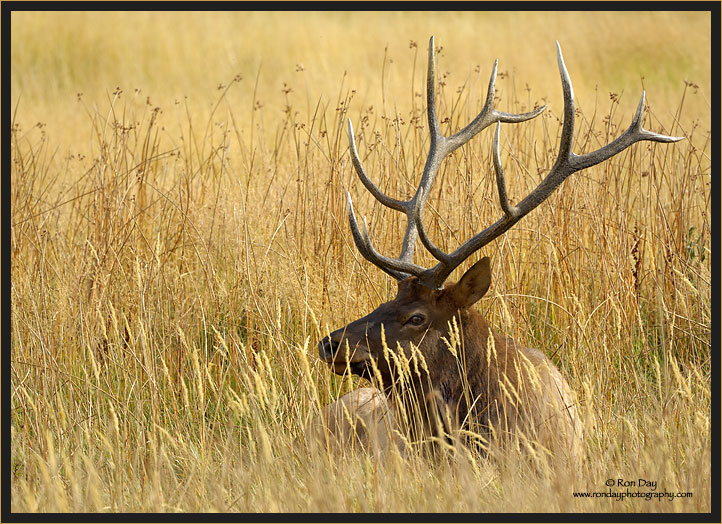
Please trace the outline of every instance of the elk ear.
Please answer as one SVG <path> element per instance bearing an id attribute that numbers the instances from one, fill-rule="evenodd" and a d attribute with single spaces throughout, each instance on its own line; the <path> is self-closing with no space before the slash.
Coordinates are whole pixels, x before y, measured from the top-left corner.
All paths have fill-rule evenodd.
<path id="1" fill-rule="evenodd" d="M 482 298 L 489 288 L 491 281 L 491 261 L 489 257 L 484 257 L 470 268 L 457 283 L 449 287 L 446 291 L 459 308 L 465 308 L 470 306 Z"/>

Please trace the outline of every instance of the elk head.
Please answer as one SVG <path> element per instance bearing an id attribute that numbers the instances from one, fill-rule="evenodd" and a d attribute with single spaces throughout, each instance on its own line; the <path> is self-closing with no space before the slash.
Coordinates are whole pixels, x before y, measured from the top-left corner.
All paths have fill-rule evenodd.
<path id="1" fill-rule="evenodd" d="M 413 350 L 423 348 L 424 367 L 446 367 L 457 368 L 450 362 L 443 362 L 451 355 L 440 338 L 447 330 L 452 319 L 460 310 L 464 310 L 479 300 L 487 291 L 491 282 L 490 258 L 484 257 L 469 270 L 459 282 L 441 289 L 433 289 L 423 284 L 418 277 L 413 276 L 399 281 L 397 298 L 381 305 L 371 313 L 334 332 L 319 343 L 319 353 L 322 359 L 330 363 L 336 373 L 343 374 L 348 366 L 353 373 L 371 379 L 374 374 L 371 359 L 376 367 L 383 384 L 389 386 L 393 383 L 395 359 L 387 355 L 389 349 L 404 356 L 406 362 L 414 359 Z"/>
<path id="2" fill-rule="evenodd" d="M 427 110 L 430 133 L 430 149 L 417 191 L 409 201 L 394 199 L 381 192 L 366 174 L 356 149 L 352 125 L 348 122 L 349 144 L 353 164 L 362 184 L 384 205 L 407 215 L 407 226 L 399 257 L 391 258 L 381 254 L 373 247 L 365 217 L 361 228 L 356 220 L 349 192 L 347 196 L 348 215 L 355 244 L 362 256 L 399 281 L 396 299 L 381 305 L 371 313 L 330 334 L 319 342 L 319 355 L 338 374 L 347 371 L 370 378 L 372 366 L 377 367 L 385 381 L 392 378 L 394 369 L 390 359 L 384 357 L 384 350 L 410 351 L 414 347 L 423 353 L 428 363 L 439 348 L 438 339 L 447 335 L 449 322 L 453 316 L 463 312 L 483 296 L 491 283 L 490 259 L 482 258 L 455 284 L 442 287 L 451 272 L 475 252 L 504 233 L 540 204 L 571 174 L 599 163 L 617 154 L 638 141 L 675 142 L 683 138 L 661 135 L 641 128 L 645 96 L 643 92 L 630 127 L 614 141 L 595 151 L 580 156 L 572 152 L 575 117 L 574 100 L 570 78 L 557 41 L 557 58 L 564 94 L 564 117 L 558 157 L 550 171 L 532 192 L 514 206 L 509 203 L 499 152 L 499 123 L 518 123 L 537 117 L 546 106 L 521 114 L 512 114 L 499 111 L 494 107 L 494 91 L 497 67 L 495 62 L 490 79 L 486 101 L 481 113 L 466 127 L 450 137 L 442 135 L 435 108 L 434 40 L 431 36 L 428 52 Z M 422 216 L 425 203 L 441 163 L 446 156 L 493 123 L 497 123 L 493 146 L 494 166 L 502 216 L 494 223 L 471 238 L 451 253 L 445 253 L 434 244 L 425 231 Z M 434 267 L 425 268 L 414 263 L 413 258 L 417 237 L 438 262 Z M 481 329 L 488 330 L 485 321 Z"/>

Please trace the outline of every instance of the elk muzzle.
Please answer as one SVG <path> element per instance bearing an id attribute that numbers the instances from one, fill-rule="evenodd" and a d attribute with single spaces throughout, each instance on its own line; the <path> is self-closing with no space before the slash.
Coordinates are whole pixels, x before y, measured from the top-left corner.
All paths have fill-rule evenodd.
<path id="1" fill-rule="evenodd" d="M 354 343 L 349 340 L 348 325 L 347 327 L 336 331 L 325 337 L 319 342 L 318 347 L 319 356 L 321 360 L 329 364 L 334 373 L 341 375 L 348 371 L 354 374 L 361 376 L 367 375 L 367 367 L 370 354 L 368 349 L 365 345 L 358 341 Z"/>
<path id="2" fill-rule="evenodd" d="M 318 347 L 319 355 L 320 359 L 326 362 L 333 362 L 334 358 L 337 353 L 340 346 L 339 342 L 334 340 L 329 336 L 325 337 L 319 342 Z"/>

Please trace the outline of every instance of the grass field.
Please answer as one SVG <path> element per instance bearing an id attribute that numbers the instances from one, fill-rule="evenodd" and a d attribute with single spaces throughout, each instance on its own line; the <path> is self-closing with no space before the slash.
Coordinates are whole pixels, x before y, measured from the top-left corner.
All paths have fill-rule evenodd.
<path id="1" fill-rule="evenodd" d="M 11 502 L 13 511 L 434 512 L 707 512 L 711 510 L 711 95 L 710 15 L 702 13 L 505 13 L 78 13 L 12 13 L 11 258 Z M 647 91 L 646 129 L 687 138 L 672 145 L 641 143 L 600 165 L 570 177 L 547 202 L 457 270 L 453 280 L 484 254 L 493 258 L 494 281 L 480 308 L 497 330 L 544 351 L 556 363 L 580 397 L 586 435 L 584 464 L 577 472 L 533 465 L 519 455 L 497 463 L 475 456 L 376 460 L 361 454 L 342 456 L 320 453 L 307 444 L 303 427 L 323 406 L 361 383 L 337 377 L 315 356 L 318 339 L 394 296 L 397 284 L 359 256 L 352 242 L 345 209 L 345 190 L 351 191 L 357 214 L 366 215 L 378 249 L 396 256 L 403 228 L 399 214 L 379 206 L 360 184 L 350 163 L 345 125 L 351 117 L 368 175 L 390 194 L 406 199 L 415 188 L 429 149 L 424 97 L 426 44 L 433 33 L 440 47 L 438 109 L 445 134 L 464 126 L 482 107 L 491 66 L 498 57 L 497 107 L 519 113 L 546 102 L 548 109 L 532 122 L 502 125 L 501 151 L 511 201 L 521 201 L 552 167 L 561 130 L 562 96 L 553 41 L 559 40 L 574 86 L 578 111 L 574 152 L 594 151 L 620 134 L 630 123 L 643 88 Z M 446 159 L 427 206 L 425 226 L 439 247 L 448 251 L 500 217 L 491 157 L 491 129 Z M 654 481 L 657 487 L 612 487 L 612 491 L 674 494 L 665 497 L 576 498 L 572 492 L 609 492 L 607 480 Z M 432 258 L 423 252 L 416 262 L 428 265 Z"/>

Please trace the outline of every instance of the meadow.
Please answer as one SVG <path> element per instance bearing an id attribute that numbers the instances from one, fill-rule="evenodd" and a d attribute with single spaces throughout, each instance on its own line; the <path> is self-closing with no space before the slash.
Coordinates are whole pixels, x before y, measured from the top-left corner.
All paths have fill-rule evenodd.
<path id="1" fill-rule="evenodd" d="M 711 512 L 711 98 L 710 15 L 705 12 L 539 12 L 521 13 L 275 12 L 249 13 L 13 13 L 11 21 L 11 139 L 10 248 L 10 346 L 2 361 L 10 379 L 10 487 L 13 512 Z M 478 306 L 497 330 L 548 354 L 579 396 L 585 431 L 585 462 L 577 472 L 531 463 L 521 454 L 497 462 L 475 455 L 375 459 L 362 453 L 326 454 L 308 443 L 304 428 L 323 406 L 363 383 L 355 377 L 337 377 L 317 358 L 317 340 L 396 295 L 396 282 L 361 257 L 354 246 L 346 216 L 345 191 L 350 191 L 358 217 L 365 215 L 379 251 L 396 256 L 405 224 L 400 214 L 379 205 L 356 178 L 348 152 L 346 118 L 352 119 L 361 157 L 371 178 L 392 197 L 408 198 L 416 188 L 429 146 L 424 92 L 426 45 L 433 33 L 438 49 L 438 112 L 445 135 L 464 127 L 482 108 L 493 60 L 499 58 L 496 104 L 503 111 L 522 112 L 547 103 L 546 112 L 528 123 L 501 125 L 501 154 L 512 204 L 530 192 L 554 164 L 561 129 L 562 97 L 554 41 L 559 40 L 578 101 L 574 152 L 589 152 L 611 141 L 629 126 L 643 88 L 647 94 L 644 128 L 686 139 L 676 144 L 640 143 L 606 162 L 571 176 L 542 206 L 451 274 L 454 280 L 483 255 L 493 258 L 492 288 Z M 487 129 L 445 161 L 427 205 L 425 227 L 440 248 L 449 251 L 500 217 L 491 153 L 493 129 Z M 572 492 L 613 492 L 619 496 L 575 497 Z M 433 258 L 419 248 L 416 262 L 429 266 Z M 670 494 L 662 497 L 621 495 L 625 491 Z"/>

